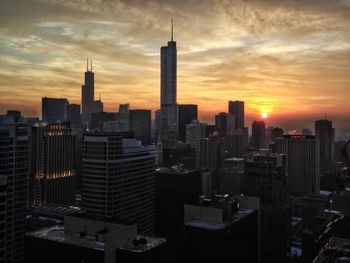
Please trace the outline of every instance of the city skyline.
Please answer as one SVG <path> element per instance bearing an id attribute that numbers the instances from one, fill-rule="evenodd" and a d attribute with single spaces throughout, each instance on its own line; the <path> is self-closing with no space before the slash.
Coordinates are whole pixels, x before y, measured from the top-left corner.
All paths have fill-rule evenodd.
<path id="1" fill-rule="evenodd" d="M 42 97 L 68 98 L 69 102 L 81 104 L 80 93 L 86 57 L 92 57 L 96 76 L 95 94 L 101 94 L 106 111 L 116 111 L 119 103 L 130 103 L 132 108 L 159 109 L 159 48 L 170 40 L 170 17 L 174 18 L 174 38 L 178 44 L 178 103 L 198 104 L 199 119 L 212 123 L 216 114 L 227 110 L 227 100 L 245 100 L 248 125 L 254 120 L 260 119 L 263 113 L 268 113 L 267 126 L 281 126 L 287 129 L 313 127 L 315 119 L 323 119 L 325 114 L 332 120 L 339 133 L 350 132 L 346 126 L 350 119 L 347 100 L 350 95 L 349 59 L 350 51 L 348 26 L 350 21 L 346 14 L 350 8 L 349 1 L 318 1 L 316 6 L 311 0 L 294 6 L 292 0 L 281 3 L 274 1 L 229 1 L 230 6 L 218 1 L 201 1 L 173 3 L 110 1 L 98 6 L 96 1 L 87 1 L 83 5 L 69 1 L 32 1 L 22 2 L 5 1 L 1 3 L 0 54 L 1 94 L 0 113 L 4 113 L 8 108 L 21 110 L 26 116 L 40 116 L 40 101 Z"/>

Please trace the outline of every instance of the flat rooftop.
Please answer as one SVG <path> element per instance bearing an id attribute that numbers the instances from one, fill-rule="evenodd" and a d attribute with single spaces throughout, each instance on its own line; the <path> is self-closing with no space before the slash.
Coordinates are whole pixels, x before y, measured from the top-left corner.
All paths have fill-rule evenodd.
<path id="1" fill-rule="evenodd" d="M 237 212 L 232 215 L 231 218 L 226 220 L 222 223 L 214 223 L 201 219 L 193 219 L 184 224 L 187 226 L 207 229 L 210 230 L 219 230 L 223 229 L 228 226 L 235 223 L 256 212 L 256 210 L 248 208 L 240 208 Z"/>

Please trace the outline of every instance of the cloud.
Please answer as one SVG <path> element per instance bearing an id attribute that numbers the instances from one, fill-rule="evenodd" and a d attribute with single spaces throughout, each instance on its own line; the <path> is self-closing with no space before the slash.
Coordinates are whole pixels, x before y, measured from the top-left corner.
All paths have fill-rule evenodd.
<path id="1" fill-rule="evenodd" d="M 115 110 L 118 103 L 130 102 L 133 107 L 157 109 L 159 105 L 159 48 L 169 40 L 171 18 L 175 18 L 175 37 L 178 47 L 178 103 L 198 103 L 201 118 L 212 121 L 213 114 L 226 110 L 228 99 L 241 99 L 246 101 L 248 116 L 251 120 L 258 117 L 259 111 L 269 108 L 272 122 L 277 125 L 287 116 L 299 120 L 302 115 L 317 116 L 327 110 L 344 127 L 350 113 L 339 109 L 347 109 L 350 95 L 350 64 L 349 1 L 307 0 L 303 1 L 251 0 L 196 1 L 192 0 L 171 1 L 103 0 L 26 0 L 2 0 L 0 4 L 0 108 L 2 112 L 11 107 L 17 107 L 29 114 L 40 113 L 40 96 L 66 96 L 71 102 L 79 103 L 86 57 L 93 57 L 96 85 L 96 95 L 101 93 L 106 109 Z"/>

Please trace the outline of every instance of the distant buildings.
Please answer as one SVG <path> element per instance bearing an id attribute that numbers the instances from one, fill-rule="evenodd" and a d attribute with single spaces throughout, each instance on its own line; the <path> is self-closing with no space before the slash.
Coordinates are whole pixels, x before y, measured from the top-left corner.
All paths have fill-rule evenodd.
<path id="1" fill-rule="evenodd" d="M 114 222 L 124 222 L 128 224 L 138 224 L 139 232 L 145 234 L 152 234 L 154 231 L 154 215 L 155 181 L 154 173 L 155 155 L 155 150 L 154 146 L 142 146 L 140 141 L 133 139 L 125 139 L 125 134 L 121 133 L 103 132 L 95 132 L 86 133 L 83 138 L 82 163 L 82 207 L 90 215 L 102 219 L 114 220 Z"/>
<path id="2" fill-rule="evenodd" d="M 82 100 L 81 98 L 82 104 L 82 121 L 86 123 L 87 122 L 89 123 L 91 120 L 91 115 L 94 111 L 94 74 L 92 71 L 92 64 L 89 71 L 88 64 L 88 60 L 87 62 L 87 68 L 85 74 L 85 81 L 83 85 L 82 86 Z"/>
<path id="3" fill-rule="evenodd" d="M 63 98 L 49 98 L 45 97 L 43 98 L 42 99 L 42 120 L 47 123 L 51 123 L 62 122 L 66 121 L 68 118 L 68 107 L 69 103 L 67 99 Z"/>
<path id="4" fill-rule="evenodd" d="M 0 122 L 0 262 L 23 262 L 24 256 L 24 239 L 26 230 L 27 196 L 28 156 L 29 158 L 28 147 L 28 126 L 25 124 L 19 124 L 15 122 L 4 124 Z"/>
<path id="5" fill-rule="evenodd" d="M 235 116 L 229 113 L 222 112 L 216 115 L 215 116 L 215 126 L 217 130 L 222 137 L 226 137 L 233 134 L 235 130 Z"/>
<path id="6" fill-rule="evenodd" d="M 245 118 L 244 111 L 244 101 L 229 101 L 228 104 L 228 112 L 234 116 L 235 120 L 235 129 L 244 129 L 245 120 L 243 119 Z"/>
<path id="7" fill-rule="evenodd" d="M 198 106 L 193 104 L 180 104 L 178 107 L 178 140 L 184 142 L 186 142 L 186 126 L 192 122 L 193 120 L 197 120 L 198 118 Z"/>
<path id="8" fill-rule="evenodd" d="M 138 140 L 141 140 L 143 145 L 149 145 L 151 142 L 151 111 L 149 110 L 141 109 L 137 109 L 135 110 L 130 110 L 129 113 L 129 130 L 133 132 L 134 134 L 134 138 Z"/>
<path id="9" fill-rule="evenodd" d="M 74 204 L 76 185 L 76 173 L 74 167 L 75 139 L 72 133 L 70 123 L 57 123 L 55 124 L 36 124 L 31 129 L 30 150 L 31 154 L 29 184 L 29 198 L 28 202 L 30 206 L 35 207 L 48 203 L 72 205 Z"/>
<path id="10" fill-rule="evenodd" d="M 68 121 L 70 121 L 72 125 L 80 125 L 81 123 L 80 105 L 76 104 L 69 104 L 68 107 Z"/>
<path id="11" fill-rule="evenodd" d="M 331 170 L 334 159 L 334 146 L 335 134 L 335 130 L 332 125 L 332 121 L 325 119 L 323 120 L 319 120 L 315 122 L 315 137 L 319 142 L 319 154 L 320 174 L 322 175 L 327 172 L 330 172 Z"/>
<path id="12" fill-rule="evenodd" d="M 192 145 L 195 149 L 196 158 L 195 163 L 195 165 L 198 169 L 200 166 L 200 141 L 202 138 L 206 138 L 206 130 L 207 124 L 205 123 L 201 123 L 197 120 L 192 120 L 191 124 L 186 125 L 186 143 L 188 143 Z"/>
<path id="13" fill-rule="evenodd" d="M 266 147 L 266 139 L 265 122 L 263 121 L 254 121 L 252 124 L 252 131 L 251 142 L 251 146 L 257 149 L 267 148 Z"/>

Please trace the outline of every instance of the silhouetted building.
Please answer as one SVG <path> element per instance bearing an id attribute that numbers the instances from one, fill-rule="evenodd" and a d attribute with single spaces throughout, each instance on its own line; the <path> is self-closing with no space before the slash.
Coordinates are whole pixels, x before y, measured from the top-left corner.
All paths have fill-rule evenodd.
<path id="1" fill-rule="evenodd" d="M 221 196 L 214 199 L 204 199 L 200 205 L 186 205 L 184 222 L 185 224 L 185 256 L 187 262 L 242 262 L 259 263 L 258 243 L 259 241 L 258 218 L 258 214 L 257 210 L 245 208 L 239 208 L 238 202 L 231 197 Z"/>
<path id="2" fill-rule="evenodd" d="M 229 113 L 222 112 L 217 115 L 215 115 L 215 126 L 216 128 L 219 132 L 222 137 L 227 137 L 228 135 L 232 135 L 235 130 L 235 120 L 233 115 Z"/>
<path id="3" fill-rule="evenodd" d="M 192 145 L 195 149 L 196 155 L 196 160 L 195 164 L 198 169 L 200 166 L 200 141 L 201 139 L 206 137 L 206 130 L 207 124 L 205 123 L 201 123 L 197 120 L 193 120 L 190 124 L 186 125 L 186 143 L 188 143 Z"/>
<path id="4" fill-rule="evenodd" d="M 155 111 L 155 136 L 154 134 L 155 141 L 157 141 L 160 135 L 161 127 L 161 110 L 159 109 Z"/>
<path id="5" fill-rule="evenodd" d="M 28 127 L 24 124 L 17 124 L 15 120 L 12 124 L 2 124 L 0 121 L 0 262 L 23 262 L 24 254 L 24 239 L 26 231 L 27 180 L 28 172 Z"/>
<path id="6" fill-rule="evenodd" d="M 95 129 L 97 128 L 102 129 L 104 123 L 106 122 L 115 121 L 116 119 L 116 113 L 110 112 L 99 112 L 97 113 L 92 113 L 91 116 L 91 122 L 90 127 L 91 129 Z"/>
<path id="7" fill-rule="evenodd" d="M 286 154 L 287 162 L 287 169 L 288 179 L 287 183 L 288 193 L 294 195 L 318 194 L 320 189 L 319 162 L 319 144 L 314 136 L 298 135 L 284 135 L 284 137 L 276 139 L 275 144 L 271 145 L 273 152 Z"/>
<path id="8" fill-rule="evenodd" d="M 134 134 L 134 138 L 138 140 L 141 140 L 143 145 L 149 145 L 151 142 L 151 110 L 138 109 L 136 110 L 130 110 L 129 113 L 129 130 L 133 132 Z"/>
<path id="9" fill-rule="evenodd" d="M 166 168 L 160 168 L 156 170 L 156 235 L 166 237 L 170 243 L 174 254 L 178 257 L 182 254 L 183 233 L 184 211 L 184 204 L 196 204 L 202 189 L 201 174 L 199 170 L 188 170 L 180 167 L 170 169 Z"/>
<path id="10" fill-rule="evenodd" d="M 83 85 L 82 86 L 82 104 L 81 102 L 82 108 L 82 121 L 85 122 L 89 123 L 91 120 L 91 115 L 94 111 L 94 74 L 92 71 L 92 65 L 90 65 L 90 69 L 89 71 L 88 64 L 88 60 L 87 63 L 87 68 L 85 74 L 85 81 Z"/>
<path id="11" fill-rule="evenodd" d="M 100 100 L 94 100 L 93 105 L 93 112 L 91 113 L 94 113 L 103 112 L 104 110 L 103 102 Z"/>
<path id="12" fill-rule="evenodd" d="M 312 131 L 311 130 L 307 128 L 303 128 L 302 131 L 302 135 L 312 135 Z"/>
<path id="13" fill-rule="evenodd" d="M 233 115 L 235 119 L 235 129 L 244 129 L 244 101 L 229 101 L 228 103 L 228 107 L 229 113 Z"/>
<path id="14" fill-rule="evenodd" d="M 68 107 L 69 103 L 67 99 L 63 98 L 49 98 L 45 97 L 43 98 L 42 99 L 42 120 L 47 123 L 51 123 L 62 122 L 66 121 L 68 117 Z"/>
<path id="15" fill-rule="evenodd" d="M 326 119 L 322 120 L 319 120 L 315 122 L 315 137 L 319 142 L 319 151 L 320 157 L 319 155 L 320 162 L 319 160 L 320 168 L 320 174 L 322 175 L 327 172 L 330 172 L 334 159 L 334 146 L 335 134 L 335 130 L 332 125 L 332 121 L 330 121 Z"/>
<path id="16" fill-rule="evenodd" d="M 81 123 L 80 105 L 76 104 L 69 104 L 68 107 L 68 117 L 67 119 L 72 123 L 70 124 L 76 125 L 80 125 Z"/>
<path id="17" fill-rule="evenodd" d="M 266 147 L 266 138 L 265 125 L 264 121 L 254 121 L 252 124 L 252 131 L 251 142 L 251 146 L 257 149 L 267 148 Z"/>
<path id="18" fill-rule="evenodd" d="M 161 136 L 162 142 L 165 147 L 172 145 L 174 145 L 177 140 L 178 130 L 178 116 L 177 93 L 177 54 L 176 43 L 173 39 L 173 27 L 172 25 L 171 32 L 172 30 L 171 39 L 166 46 L 161 47 L 161 82 L 160 95 L 161 99 L 160 103 L 161 109 Z"/>
<path id="19" fill-rule="evenodd" d="M 140 233 L 152 234 L 154 230 L 154 206 L 155 184 L 154 170 L 155 158 L 155 150 L 154 146 L 142 146 L 141 141 L 133 139 L 124 139 L 125 133 L 101 132 L 89 132 L 84 135 L 83 139 L 82 162 L 82 174 L 83 178 L 82 197 L 82 208 L 86 210 L 89 215 L 101 218 L 114 220 L 114 222 L 124 222 L 130 224 L 138 224 Z"/>
<path id="20" fill-rule="evenodd" d="M 272 129 L 271 134 L 271 141 L 273 142 L 278 138 L 283 138 L 284 132 L 284 130 L 282 128 L 276 127 Z"/>
<path id="21" fill-rule="evenodd" d="M 238 195 L 242 193 L 241 188 L 241 184 L 244 174 L 244 159 L 242 158 L 229 158 L 224 160 L 223 165 L 219 172 L 219 186 L 218 190 L 219 194 L 231 194 Z"/>
<path id="22" fill-rule="evenodd" d="M 29 184 L 29 206 L 36 207 L 48 203 L 72 205 L 74 204 L 76 185 L 76 179 L 74 166 L 75 139 L 72 133 L 70 122 L 65 123 L 49 124 L 37 124 L 33 126 L 31 130 L 30 149 L 31 154 Z"/>
<path id="23" fill-rule="evenodd" d="M 174 146 L 163 149 L 163 166 L 166 167 L 170 168 L 175 165 L 183 165 L 184 170 L 185 169 L 195 169 L 196 167 L 196 149 L 193 145 L 186 143 L 181 143 L 183 144 L 178 144 Z"/>
<path id="24" fill-rule="evenodd" d="M 274 262 L 279 263 L 285 261 L 286 252 L 287 230 L 287 218 L 286 195 L 286 171 L 285 154 L 268 154 L 264 155 L 258 154 L 249 159 L 247 159 L 245 163 L 245 173 L 242 181 L 242 193 L 245 195 L 258 197 L 260 198 L 261 228 L 261 240 L 262 262 Z"/>
<path id="25" fill-rule="evenodd" d="M 236 129 L 232 135 L 228 135 L 225 140 L 226 148 L 228 157 L 242 157 L 244 154 L 247 148 L 248 143 L 248 132 L 246 128 L 244 129 Z"/>
<path id="26" fill-rule="evenodd" d="M 186 142 L 186 126 L 192 122 L 193 120 L 197 120 L 198 118 L 198 106 L 193 104 L 182 104 L 178 105 L 178 140 L 185 142 Z"/>

